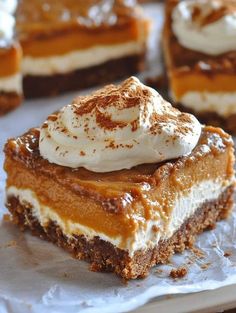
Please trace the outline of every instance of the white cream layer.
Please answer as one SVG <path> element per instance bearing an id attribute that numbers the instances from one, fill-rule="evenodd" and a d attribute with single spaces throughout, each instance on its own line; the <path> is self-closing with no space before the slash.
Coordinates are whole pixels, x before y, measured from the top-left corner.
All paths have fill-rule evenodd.
<path id="1" fill-rule="evenodd" d="M 174 95 L 174 99 L 182 104 L 186 107 L 192 109 L 196 112 L 214 112 L 221 116 L 226 118 L 233 114 L 236 114 L 236 92 L 213 92 L 215 93 L 207 92 L 200 92 L 190 91 L 186 93 L 178 100 Z"/>
<path id="2" fill-rule="evenodd" d="M 173 210 L 173 212 L 167 224 L 161 218 L 157 218 L 157 220 L 143 221 L 147 228 L 142 228 L 126 241 L 126 246 L 121 246 L 122 239 L 121 236 L 112 238 L 102 233 L 98 233 L 86 226 L 68 220 L 67 222 L 61 219 L 53 210 L 54 209 L 43 205 L 41 205 L 35 193 L 29 189 L 18 189 L 14 186 L 8 187 L 7 192 L 6 190 L 7 197 L 13 196 L 18 197 L 22 204 L 29 204 L 33 209 L 33 213 L 37 218 L 42 226 L 46 225 L 51 220 L 58 224 L 66 236 L 70 237 L 74 234 L 84 234 L 88 239 L 92 239 L 94 236 L 98 236 L 102 239 L 109 242 L 117 247 L 127 250 L 132 257 L 136 250 L 151 248 L 157 245 L 160 239 L 168 239 L 179 229 L 186 219 L 193 215 L 196 211 L 204 202 L 217 199 L 226 188 L 234 182 L 232 181 L 214 181 L 208 180 L 192 187 L 187 194 L 179 196 L 176 200 Z M 160 231 L 153 231 L 153 225 L 157 226 Z"/>
<path id="3" fill-rule="evenodd" d="M 101 46 L 96 46 L 88 49 L 80 50 L 73 51 L 69 53 L 61 55 L 57 55 L 49 57 L 34 57 L 24 56 L 22 64 L 22 69 L 23 75 L 51 75 L 61 73 L 61 74 L 70 72 L 76 70 L 98 65 L 110 60 L 141 53 L 144 48 L 143 42 L 132 41 L 126 43 L 113 45 Z"/>
<path id="4" fill-rule="evenodd" d="M 6 92 L 15 92 L 18 94 L 22 94 L 22 76 L 20 73 L 16 73 L 16 74 L 8 76 L 7 76 L 3 78 L 0 77 L 0 93 L 1 91 Z"/>

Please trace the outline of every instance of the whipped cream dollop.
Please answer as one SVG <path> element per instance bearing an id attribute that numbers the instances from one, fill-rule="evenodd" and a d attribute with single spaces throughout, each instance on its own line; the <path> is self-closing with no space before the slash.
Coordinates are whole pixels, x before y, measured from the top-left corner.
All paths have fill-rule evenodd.
<path id="1" fill-rule="evenodd" d="M 179 42 L 184 47 L 196 51 L 211 55 L 219 55 L 236 49 L 236 2 L 232 0 L 183 0 L 178 3 L 178 5 L 174 8 L 172 16 L 172 29 Z"/>
<path id="2" fill-rule="evenodd" d="M 95 172 L 106 172 L 130 168 L 140 164 L 158 162 L 183 156 L 191 153 L 198 141 L 201 133 L 201 125 L 195 117 L 186 113 L 182 113 L 173 107 L 161 97 L 157 91 L 144 85 L 136 77 L 131 77 L 118 86 L 112 85 L 107 86 L 88 96 L 82 96 L 75 99 L 73 103 L 64 107 L 59 113 L 49 116 L 45 123 L 41 126 L 39 144 L 40 154 L 50 162 L 73 168 L 82 167 Z"/>
<path id="3" fill-rule="evenodd" d="M 14 32 L 15 21 L 14 17 L 7 13 L 8 12 L 2 11 L 0 9 L 0 42 L 2 39 L 6 40 L 10 40 L 13 38 Z M 1 46 L 1 41 L 0 44 Z"/>
<path id="4" fill-rule="evenodd" d="M 17 6 L 17 0 L 0 0 L 0 11 L 4 11 L 10 14 L 14 14 Z"/>

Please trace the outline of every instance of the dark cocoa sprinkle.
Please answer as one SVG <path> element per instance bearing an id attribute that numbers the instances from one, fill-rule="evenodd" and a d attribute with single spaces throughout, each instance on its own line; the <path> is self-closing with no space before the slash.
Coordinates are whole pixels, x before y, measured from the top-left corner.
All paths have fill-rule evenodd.
<path id="1" fill-rule="evenodd" d="M 126 148 L 130 149 L 133 148 L 133 144 L 116 144 L 114 140 L 110 140 L 110 141 L 108 140 L 104 140 L 108 142 L 109 142 L 108 145 L 105 146 L 105 148 L 109 148 L 114 150 L 115 149 L 122 148 Z"/>
<path id="2" fill-rule="evenodd" d="M 59 146 L 57 146 L 55 150 L 57 151 L 59 148 Z"/>
<path id="3" fill-rule="evenodd" d="M 114 140 L 111 140 L 107 146 L 106 144 L 106 148 L 116 149 L 117 147 L 115 144 Z M 106 140 L 104 141 L 109 141 L 107 140 Z"/>
<path id="4" fill-rule="evenodd" d="M 86 155 L 84 151 L 80 151 L 80 156 L 85 156 Z"/>
<path id="5" fill-rule="evenodd" d="M 74 135 L 73 137 L 74 139 L 78 139 L 78 137 Z"/>

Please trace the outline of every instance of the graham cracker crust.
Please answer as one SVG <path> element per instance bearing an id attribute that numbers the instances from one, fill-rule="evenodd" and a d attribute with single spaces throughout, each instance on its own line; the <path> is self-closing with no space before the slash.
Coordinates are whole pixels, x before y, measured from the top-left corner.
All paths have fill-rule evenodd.
<path id="1" fill-rule="evenodd" d="M 112 60 L 99 65 L 77 70 L 66 74 L 58 74 L 50 76 L 25 76 L 23 79 L 23 87 L 25 98 L 34 98 L 51 96 L 70 91 L 83 89 L 106 83 L 132 75 L 140 71 L 144 68 L 144 53 L 139 55 L 134 55 Z"/>
<path id="2" fill-rule="evenodd" d="M 152 249 L 144 251 L 137 251 L 131 259 L 127 251 L 117 248 L 110 243 L 103 240 L 96 236 L 91 240 L 87 240 L 83 235 L 75 236 L 69 238 L 65 236 L 59 226 L 52 222 L 43 228 L 39 223 L 37 218 L 32 215 L 32 206 L 20 203 L 17 197 L 11 197 L 7 199 L 7 206 L 13 217 L 14 223 L 19 225 L 22 230 L 31 230 L 32 234 L 44 239 L 52 242 L 71 253 L 74 257 L 81 260 L 85 260 L 91 263 L 90 270 L 95 271 L 115 272 L 119 276 L 126 280 L 146 277 L 149 273 L 150 269 L 157 264 L 162 263 L 167 263 L 171 256 L 176 252 L 182 252 L 186 249 L 192 247 L 197 236 L 205 230 L 214 228 L 217 221 L 227 218 L 233 206 L 233 200 L 234 186 L 232 185 L 225 190 L 218 199 L 204 203 L 196 212 L 193 216 L 188 219 L 182 226 L 170 239 L 159 242 L 157 246 Z"/>
<path id="3" fill-rule="evenodd" d="M 1 116 L 13 110 L 18 107 L 21 103 L 22 100 L 22 96 L 14 92 L 1 92 L 0 90 L 0 116 Z"/>
<path id="4" fill-rule="evenodd" d="M 210 112 L 197 112 L 188 108 L 185 106 L 179 103 L 175 104 L 175 105 L 179 110 L 193 114 L 203 123 L 207 125 L 211 125 L 215 127 L 220 127 L 224 129 L 225 131 L 230 133 L 234 135 L 236 135 L 236 114 L 233 114 L 228 117 L 223 117 L 214 112 L 208 111 Z"/>

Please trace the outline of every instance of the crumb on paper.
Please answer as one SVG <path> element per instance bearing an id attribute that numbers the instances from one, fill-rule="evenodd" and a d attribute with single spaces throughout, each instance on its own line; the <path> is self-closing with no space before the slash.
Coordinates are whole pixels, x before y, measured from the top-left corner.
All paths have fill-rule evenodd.
<path id="1" fill-rule="evenodd" d="M 201 249 L 194 247 L 192 249 L 191 247 L 191 251 L 195 254 L 196 257 L 201 259 L 205 257 L 205 254 Z"/>
<path id="2" fill-rule="evenodd" d="M 206 263 L 205 263 L 201 265 L 201 269 L 203 270 L 207 270 L 211 264 L 210 262 Z"/>
<path id="3" fill-rule="evenodd" d="M 5 248 L 16 247 L 17 246 L 17 242 L 14 240 L 12 240 L 3 245 L 1 247 Z"/>
<path id="4" fill-rule="evenodd" d="M 12 220 L 11 215 L 9 214 L 4 214 L 3 217 L 3 221 L 6 222 L 11 222 Z"/>
<path id="5" fill-rule="evenodd" d="M 192 256 L 188 257 L 188 259 L 187 264 L 190 265 L 194 264 L 195 263 L 197 258 L 195 257 L 197 256 Z"/>
<path id="6" fill-rule="evenodd" d="M 162 269 L 158 269 L 154 272 L 158 274 L 164 273 L 163 272 L 163 270 Z"/>
<path id="7" fill-rule="evenodd" d="M 229 251 L 225 251 L 224 253 L 224 257 L 230 257 L 232 254 L 233 253 Z"/>
<path id="8" fill-rule="evenodd" d="M 183 266 L 181 267 L 180 267 L 176 269 L 172 269 L 169 275 L 171 278 L 175 279 L 182 278 L 187 275 L 187 268 Z"/>

